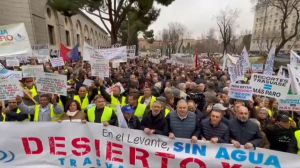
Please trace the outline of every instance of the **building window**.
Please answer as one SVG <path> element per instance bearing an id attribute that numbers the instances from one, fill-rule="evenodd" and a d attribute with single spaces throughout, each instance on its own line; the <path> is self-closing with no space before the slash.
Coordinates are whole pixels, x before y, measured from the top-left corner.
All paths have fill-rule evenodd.
<path id="1" fill-rule="evenodd" d="M 66 42 L 67 46 L 70 46 L 70 33 L 67 29 L 65 32 L 66 36 Z"/>
<path id="2" fill-rule="evenodd" d="M 277 23 L 277 20 L 274 20 L 274 23 Z"/>
<path id="3" fill-rule="evenodd" d="M 51 18 L 51 12 L 50 8 L 47 8 L 46 10 L 48 18 Z"/>
<path id="4" fill-rule="evenodd" d="M 48 30 L 49 42 L 51 45 L 55 45 L 55 40 L 56 42 L 55 37 L 54 26 L 50 25 L 48 25 Z"/>
<path id="5" fill-rule="evenodd" d="M 77 44 L 81 45 L 80 44 L 80 34 L 77 34 L 76 36 Z"/>

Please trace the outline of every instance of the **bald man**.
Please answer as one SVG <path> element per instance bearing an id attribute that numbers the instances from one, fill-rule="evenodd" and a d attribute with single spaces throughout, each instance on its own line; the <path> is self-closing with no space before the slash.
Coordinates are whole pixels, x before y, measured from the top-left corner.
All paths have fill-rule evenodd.
<path id="1" fill-rule="evenodd" d="M 262 136 L 259 130 L 259 129 L 258 125 L 253 122 L 249 119 L 249 112 L 246 106 L 239 106 L 237 109 L 236 114 L 236 118 L 230 121 L 229 120 L 230 138 L 230 142 L 235 146 L 233 147 L 240 148 L 243 144 L 245 149 L 252 149 L 256 147 L 259 147 L 262 142 Z"/>

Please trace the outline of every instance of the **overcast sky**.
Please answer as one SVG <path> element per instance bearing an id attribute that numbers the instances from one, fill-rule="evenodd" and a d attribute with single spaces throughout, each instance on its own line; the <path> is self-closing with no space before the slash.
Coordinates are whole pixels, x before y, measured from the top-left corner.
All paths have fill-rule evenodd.
<path id="1" fill-rule="evenodd" d="M 245 30 L 252 30 L 254 20 L 254 16 L 253 3 L 251 3 L 251 0 L 175 0 L 172 4 L 166 7 L 162 6 L 158 6 L 161 10 L 160 16 L 158 18 L 149 28 L 154 30 L 156 38 L 159 34 L 164 28 L 168 28 L 168 23 L 173 22 L 177 22 L 181 23 L 186 26 L 186 27 L 191 34 L 191 38 L 199 38 L 203 33 L 207 33 L 211 27 L 215 28 L 216 32 L 215 33 L 217 37 L 219 34 L 217 29 L 216 16 L 219 14 L 220 10 L 228 8 L 235 9 L 239 10 L 239 17 L 237 20 L 237 25 L 236 29 L 238 33 Z M 104 27 L 98 17 L 88 14 L 91 18 L 97 22 L 100 26 L 104 28 Z"/>
<path id="2" fill-rule="evenodd" d="M 181 23 L 186 26 L 188 30 L 192 33 L 192 37 L 196 38 L 201 36 L 202 33 L 208 32 L 209 28 L 213 27 L 217 28 L 216 20 L 215 18 L 218 14 L 221 9 L 229 8 L 238 9 L 239 13 L 239 17 L 237 21 L 238 26 L 237 31 L 239 32 L 246 29 L 248 30 L 252 30 L 254 19 L 254 14 L 253 5 L 250 0 L 175 0 L 172 4 L 166 7 L 161 7 L 161 12 L 159 17 L 150 27 L 150 29 L 154 29 L 156 37 L 162 29 L 168 27 L 168 23 L 173 22 L 177 22 Z"/>

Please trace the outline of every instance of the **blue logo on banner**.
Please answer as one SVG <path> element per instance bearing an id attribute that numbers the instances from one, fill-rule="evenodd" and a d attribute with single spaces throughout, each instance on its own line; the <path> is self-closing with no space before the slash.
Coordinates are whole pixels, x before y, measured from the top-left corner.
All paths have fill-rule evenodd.
<path id="1" fill-rule="evenodd" d="M 0 151 L 0 161 L 6 163 L 13 161 L 15 158 L 15 154 L 13 152 L 9 151 L 10 152 L 5 152 L 1 150 Z"/>
<path id="2" fill-rule="evenodd" d="M 266 90 L 272 90 L 272 85 L 270 84 L 264 84 L 264 85 L 263 89 Z"/>

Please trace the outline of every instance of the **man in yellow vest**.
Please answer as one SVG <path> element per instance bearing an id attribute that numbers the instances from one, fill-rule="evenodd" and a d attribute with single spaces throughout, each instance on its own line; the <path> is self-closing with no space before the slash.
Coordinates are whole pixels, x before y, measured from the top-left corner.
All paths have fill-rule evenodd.
<path id="1" fill-rule="evenodd" d="M 39 96 L 39 104 L 33 106 L 29 106 L 25 105 L 22 101 L 22 98 L 19 96 L 18 95 L 16 99 L 18 104 L 18 108 L 20 109 L 22 113 L 29 114 L 33 114 L 34 116 L 34 120 L 35 122 L 46 121 L 57 121 L 58 119 L 59 114 L 62 114 L 64 111 L 62 107 L 57 104 L 57 95 L 54 95 L 52 99 L 50 97 L 48 94 L 44 94 Z"/>
<path id="2" fill-rule="evenodd" d="M 78 95 L 74 95 L 73 99 L 77 101 L 80 105 L 82 110 L 86 110 L 89 104 L 90 104 L 87 88 L 83 86 L 79 88 Z"/>
<path id="3" fill-rule="evenodd" d="M 167 105 L 166 107 L 167 99 L 165 97 L 161 96 L 159 97 L 157 97 L 157 101 L 159 101 L 161 103 L 165 118 L 169 115 L 172 110 L 171 111 L 171 107 L 170 109 Z"/>
<path id="4" fill-rule="evenodd" d="M 134 116 L 138 117 L 139 121 L 141 121 L 145 113 L 146 109 L 147 106 L 143 104 L 138 103 L 138 96 L 136 94 L 132 94 L 128 96 L 128 105 L 135 110 L 134 115 Z"/>
<path id="5" fill-rule="evenodd" d="M 2 121 L 4 122 L 9 121 L 26 121 L 24 120 L 30 121 L 30 115 L 28 114 L 21 113 L 21 111 L 18 107 L 17 105 L 17 101 L 15 100 L 10 100 L 9 103 L 8 107 L 5 109 L 4 109 L 2 113 L 3 119 Z"/>
<path id="6" fill-rule="evenodd" d="M 295 137 L 297 142 L 297 146 L 298 150 L 297 154 L 300 156 L 300 130 L 296 130 L 298 131 L 295 131 Z"/>
<path id="7" fill-rule="evenodd" d="M 101 96 L 96 96 L 94 99 L 95 106 L 90 107 L 87 111 L 87 117 L 89 122 L 98 123 L 103 123 L 104 126 L 113 125 L 115 125 L 117 120 L 116 114 L 113 111 L 110 107 L 106 106 L 106 104 L 105 99 Z"/>
<path id="8" fill-rule="evenodd" d="M 25 93 L 24 98 L 24 103 L 27 105 L 32 105 L 36 104 L 32 101 L 32 99 L 37 100 L 38 96 L 37 89 L 35 85 L 34 80 L 33 78 L 25 78 L 24 81 L 24 87 L 27 92 L 28 92 L 31 97 L 31 98 L 27 95 Z"/>
<path id="9" fill-rule="evenodd" d="M 110 94 L 106 92 L 105 87 L 103 85 L 103 80 L 100 79 L 99 82 L 100 90 L 101 94 L 104 98 L 106 101 L 110 103 L 110 107 L 116 112 L 116 108 L 119 104 L 122 108 L 123 107 L 126 105 L 126 98 L 125 96 L 121 96 L 121 88 L 118 86 L 113 87 L 112 89 L 112 93 L 110 96 Z"/>
<path id="10" fill-rule="evenodd" d="M 138 102 L 139 103 L 146 105 L 147 107 L 151 107 L 154 103 L 156 101 L 156 97 L 152 95 L 151 87 L 146 87 L 145 85 L 144 91 L 143 89 L 144 95 L 139 97 Z"/>

